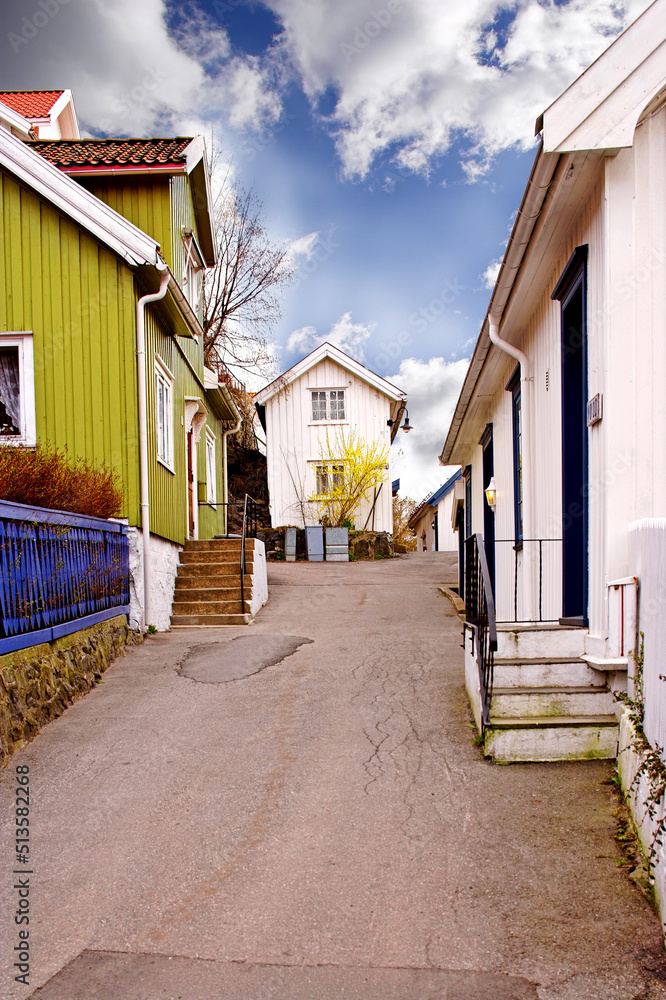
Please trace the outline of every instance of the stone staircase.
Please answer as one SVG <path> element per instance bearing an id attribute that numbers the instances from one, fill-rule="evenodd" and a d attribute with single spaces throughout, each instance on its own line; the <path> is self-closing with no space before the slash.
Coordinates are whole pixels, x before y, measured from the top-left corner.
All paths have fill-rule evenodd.
<path id="1" fill-rule="evenodd" d="M 498 626 L 498 647 L 494 663 L 494 681 L 489 726 L 485 729 L 484 748 L 485 754 L 500 762 L 523 761 L 546 761 L 600 758 L 615 758 L 617 752 L 618 722 L 613 695 L 608 686 L 606 673 L 583 661 L 585 630 L 560 626 L 513 626 Z"/>
<path id="2" fill-rule="evenodd" d="M 244 583 L 244 604 L 241 603 L 240 572 L 241 540 L 234 538 L 187 541 L 181 551 L 172 608 L 171 627 L 242 625 L 251 623 L 251 595 L 254 552 L 254 539 L 246 539 L 246 573 Z"/>

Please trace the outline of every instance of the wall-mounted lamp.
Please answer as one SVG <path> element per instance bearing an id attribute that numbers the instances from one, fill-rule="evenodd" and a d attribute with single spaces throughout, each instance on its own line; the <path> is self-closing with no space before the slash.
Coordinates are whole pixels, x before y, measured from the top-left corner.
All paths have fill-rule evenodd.
<path id="1" fill-rule="evenodd" d="M 403 425 L 401 429 L 406 432 L 409 432 L 412 428 L 409 422 L 408 413 L 405 409 L 405 420 Z M 392 427 L 395 422 L 393 419 L 387 419 L 387 426 Z"/>
<path id="2" fill-rule="evenodd" d="M 496 487 L 495 483 L 494 476 L 492 476 L 485 491 L 486 500 L 490 508 L 494 511 L 496 503 Z"/>

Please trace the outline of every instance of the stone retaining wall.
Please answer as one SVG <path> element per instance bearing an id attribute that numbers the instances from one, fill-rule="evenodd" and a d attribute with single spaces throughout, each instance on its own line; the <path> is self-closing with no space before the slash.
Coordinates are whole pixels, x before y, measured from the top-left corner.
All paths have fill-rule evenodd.
<path id="1" fill-rule="evenodd" d="M 62 714 L 77 698 L 91 689 L 114 659 L 124 651 L 126 645 L 143 640 L 128 627 L 126 617 L 122 615 L 54 641 L 30 647 L 0 657 L 0 754 L 5 767 L 12 753 L 21 748 L 34 737 L 43 725 Z"/>
<path id="2" fill-rule="evenodd" d="M 392 557 L 394 553 L 392 536 L 386 532 L 356 531 L 350 530 L 349 539 L 349 551 L 351 560 L 360 560 Z M 265 542 L 267 557 L 269 561 L 284 559 L 284 546 L 285 528 L 280 528 L 257 532 L 257 537 Z M 307 558 L 305 529 L 297 528 L 297 547 L 296 554 L 298 560 Z"/>

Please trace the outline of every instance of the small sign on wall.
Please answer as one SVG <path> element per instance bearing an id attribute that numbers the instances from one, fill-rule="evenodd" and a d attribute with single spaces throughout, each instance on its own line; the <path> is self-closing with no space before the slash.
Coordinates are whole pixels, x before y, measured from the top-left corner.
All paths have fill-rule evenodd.
<path id="1" fill-rule="evenodd" d="M 601 421 L 603 413 L 603 403 L 601 394 L 597 393 L 594 397 L 587 402 L 587 426 L 589 427 L 594 425 Z"/>

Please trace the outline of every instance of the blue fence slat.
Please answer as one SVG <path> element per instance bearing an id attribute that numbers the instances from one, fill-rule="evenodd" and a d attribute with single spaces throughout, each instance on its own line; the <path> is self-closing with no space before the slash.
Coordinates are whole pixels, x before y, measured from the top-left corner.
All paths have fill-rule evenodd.
<path id="1" fill-rule="evenodd" d="M 21 648 L 31 641 L 43 641 L 46 634 L 55 636 L 62 628 L 72 631 L 76 623 L 125 612 L 129 606 L 129 546 L 126 526 L 113 522 L 27 507 L 0 501 L 0 653 L 11 648 Z"/>

